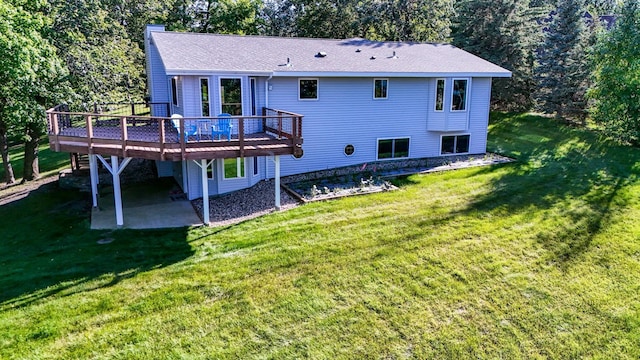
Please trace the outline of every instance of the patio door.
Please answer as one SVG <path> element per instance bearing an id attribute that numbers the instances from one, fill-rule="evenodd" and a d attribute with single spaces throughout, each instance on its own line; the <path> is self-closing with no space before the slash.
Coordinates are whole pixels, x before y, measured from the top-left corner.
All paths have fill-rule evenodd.
<path id="1" fill-rule="evenodd" d="M 220 113 L 227 113 L 233 116 L 236 115 L 243 115 L 242 96 L 242 78 L 220 78 L 220 101 L 221 109 Z"/>

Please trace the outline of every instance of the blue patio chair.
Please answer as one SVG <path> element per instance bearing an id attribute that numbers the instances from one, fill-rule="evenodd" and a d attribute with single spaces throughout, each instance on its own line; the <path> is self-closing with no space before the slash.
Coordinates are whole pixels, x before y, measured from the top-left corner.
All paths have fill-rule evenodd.
<path id="1" fill-rule="evenodd" d="M 232 128 L 233 126 L 231 122 L 231 115 L 227 113 L 223 113 L 218 115 L 218 119 L 214 121 L 211 130 L 212 137 L 215 141 L 216 135 L 220 140 L 222 135 L 226 135 L 229 142 L 231 138 Z"/>
<path id="2" fill-rule="evenodd" d="M 184 141 L 186 142 L 189 136 L 197 136 L 197 140 L 199 141 L 199 134 L 198 128 L 196 123 L 192 121 L 185 121 L 184 130 Z M 180 121 L 183 117 L 179 114 L 173 114 L 171 117 L 173 126 L 177 131 L 180 136 Z"/>

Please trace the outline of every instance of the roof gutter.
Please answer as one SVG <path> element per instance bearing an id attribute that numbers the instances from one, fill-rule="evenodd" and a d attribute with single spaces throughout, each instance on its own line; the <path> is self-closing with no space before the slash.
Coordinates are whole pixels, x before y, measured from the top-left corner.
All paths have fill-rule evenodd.
<path id="1" fill-rule="evenodd" d="M 272 76 L 283 77 L 383 77 L 396 78 L 400 77 L 415 78 L 457 77 L 490 77 L 507 78 L 513 76 L 510 71 L 505 70 L 503 71 L 475 72 L 339 72 L 335 71 L 329 72 L 303 71 L 296 72 L 290 71 L 284 71 L 274 72 Z"/>

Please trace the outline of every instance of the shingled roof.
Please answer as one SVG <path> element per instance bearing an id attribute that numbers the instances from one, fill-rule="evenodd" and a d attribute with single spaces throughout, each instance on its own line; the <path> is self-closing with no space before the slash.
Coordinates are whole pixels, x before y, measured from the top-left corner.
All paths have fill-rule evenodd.
<path id="1" fill-rule="evenodd" d="M 454 76 L 511 77 L 511 72 L 451 45 L 443 44 L 403 42 L 379 42 L 356 38 L 343 40 L 226 35 L 170 32 L 153 32 L 150 37 L 157 48 L 168 75 L 207 74 L 214 73 L 261 74 L 279 76 L 382 76 L 397 77 L 402 76 L 421 77 Z"/>

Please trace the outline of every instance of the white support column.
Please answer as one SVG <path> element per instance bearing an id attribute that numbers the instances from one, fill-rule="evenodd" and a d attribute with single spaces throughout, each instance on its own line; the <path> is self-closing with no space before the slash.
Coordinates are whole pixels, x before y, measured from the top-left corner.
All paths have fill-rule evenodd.
<path id="1" fill-rule="evenodd" d="M 117 156 L 111 156 L 111 163 L 113 183 L 114 197 L 116 217 L 116 225 L 119 227 L 123 226 L 123 216 L 122 201 L 120 179 L 119 174 L 121 173 L 118 171 L 119 167 L 118 160 L 119 160 Z"/>
<path id="2" fill-rule="evenodd" d="M 203 201 L 203 215 L 202 213 L 203 222 L 206 226 L 210 224 L 209 195 L 207 171 L 208 167 L 212 164 L 214 160 L 210 160 L 202 159 L 199 164 L 196 160 L 192 160 L 201 170 L 202 189 Z"/>
<path id="3" fill-rule="evenodd" d="M 274 156 L 275 168 L 275 207 L 277 211 L 279 211 L 281 207 L 280 194 L 280 157 L 281 156 L 278 155 Z"/>
<path id="4" fill-rule="evenodd" d="M 98 178 L 99 180 L 98 174 L 97 159 L 95 154 L 89 154 L 90 177 L 92 197 L 92 205 L 95 209 L 98 207 Z"/>
<path id="5" fill-rule="evenodd" d="M 207 172 L 208 164 L 207 160 L 203 159 L 201 161 L 202 190 L 203 196 L 203 221 L 205 225 L 209 225 L 210 223 L 209 197 L 208 181 Z"/>
<path id="6" fill-rule="evenodd" d="M 116 217 L 116 223 L 117 227 L 123 227 L 123 218 L 122 199 L 120 181 L 120 174 L 133 158 L 125 158 L 120 164 L 118 163 L 119 159 L 117 156 L 111 156 L 111 164 L 107 163 L 107 162 L 103 157 L 98 155 L 97 157 L 103 164 L 112 175 L 113 180 L 114 198 L 115 209 Z"/>

